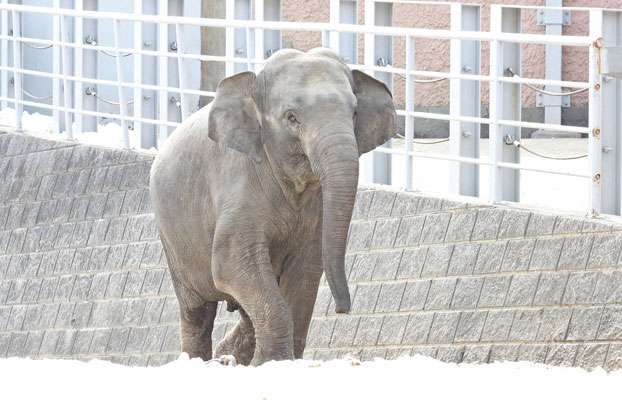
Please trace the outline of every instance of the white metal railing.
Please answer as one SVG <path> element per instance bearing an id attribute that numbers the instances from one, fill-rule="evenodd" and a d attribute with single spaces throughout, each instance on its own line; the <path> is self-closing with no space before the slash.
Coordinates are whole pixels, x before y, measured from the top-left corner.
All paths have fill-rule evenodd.
<path id="1" fill-rule="evenodd" d="M 376 25 L 372 11 L 376 3 L 426 3 L 385 0 L 366 0 L 368 22 L 364 25 L 342 24 L 338 16 L 331 16 L 331 23 L 308 23 L 252 20 L 214 19 L 104 12 L 16 5 L 3 1 L 0 5 L 0 69 L 2 88 L 0 103 L 12 103 L 16 110 L 15 129 L 20 130 L 23 105 L 51 110 L 57 115 L 64 114 L 67 138 L 71 140 L 74 116 L 105 117 L 121 121 L 125 147 L 129 146 L 129 123 L 159 125 L 160 143 L 178 123 L 161 117 L 147 118 L 136 112 L 130 115 L 126 88 L 133 88 L 136 101 L 142 90 L 158 91 L 162 113 L 167 111 L 168 92 L 178 94 L 182 121 L 190 114 L 188 96 L 214 96 L 215 92 L 190 88 L 179 75 L 179 87 L 170 86 L 166 74 L 169 59 L 176 59 L 178 74 L 183 74 L 189 60 L 245 64 L 249 70 L 259 71 L 265 61 L 263 54 L 264 31 L 296 31 L 321 32 L 323 46 L 340 50 L 340 36 L 362 33 L 365 37 L 365 64 L 350 63 L 351 67 L 373 73 L 404 75 L 406 85 L 405 108 L 397 113 L 405 118 L 405 149 L 377 148 L 375 154 L 398 154 L 404 156 L 407 188 L 412 188 L 412 158 L 424 158 L 452 161 L 453 192 L 477 196 L 476 171 L 467 167 L 477 165 L 490 167 L 489 197 L 492 201 L 515 200 L 517 189 L 511 172 L 521 170 L 589 178 L 591 215 L 598 215 L 606 198 L 607 213 L 620 213 L 619 200 L 613 212 L 609 204 L 622 193 L 620 184 L 613 196 L 601 193 L 602 181 L 620 183 L 619 167 L 606 173 L 602 171 L 602 152 L 604 135 L 616 146 L 620 139 L 615 110 L 609 111 L 601 105 L 604 94 L 620 94 L 619 81 L 605 82 L 599 71 L 600 50 L 612 43 L 611 26 L 622 28 L 622 11 L 570 8 L 590 13 L 590 36 L 569 36 L 520 34 L 520 11 L 528 7 L 491 5 L 491 32 L 479 31 L 479 6 L 456 3 L 433 3 L 450 7 L 452 19 L 451 30 L 434 30 Z M 588 173 L 523 165 L 519 163 L 517 146 L 504 147 L 504 137 L 513 134 L 520 139 L 520 127 L 588 134 L 590 167 Z M 589 88 L 590 114 L 588 127 L 520 121 L 520 84 L 554 86 L 572 88 Z M 506 76 L 506 69 L 511 66 L 520 75 L 520 47 L 524 43 L 585 47 L 590 50 L 589 82 L 563 81 Z M 236 59 L 229 49 L 224 57 L 188 53 L 183 42 L 183 34 L 188 26 L 241 29 L 246 33 L 247 57 Z M 426 118 L 450 122 L 451 155 L 413 152 L 414 118 Z M 448 79 L 451 83 L 450 114 L 438 114 L 414 111 L 415 77 Z M 135 42 L 133 48 L 121 48 L 119 26 L 124 21 L 133 22 L 136 32 L 144 22 L 157 25 L 160 34 L 167 32 L 169 24 L 175 26 L 178 50 L 169 53 L 165 38 L 161 38 L 159 50 L 146 50 Z M 414 51 L 416 39 L 443 39 L 451 41 L 451 68 L 449 72 L 415 70 Z M 116 58 L 117 80 L 98 79 L 71 72 L 70 52 L 89 51 L 107 52 Z M 86 84 L 106 85 L 118 88 L 119 114 L 83 108 L 79 99 L 74 106 L 70 89 Z M 115 46 L 102 46 L 70 39 L 68 27 L 76 21 L 85 19 L 108 20 L 113 23 Z M 51 45 L 62 55 L 62 65 L 52 73 L 22 68 L 21 50 L 24 44 Z M 23 75 L 51 78 L 63 84 L 63 99 L 50 104 L 24 99 Z M 161 76 L 159 85 L 124 80 L 123 62 L 130 54 L 135 57 L 150 56 L 157 58 Z M 401 68 L 374 63 L 374 38 L 378 36 L 405 38 L 406 66 Z M 26 14 L 52 15 L 57 23 L 53 40 L 24 37 L 20 27 L 21 17 Z M 479 159 L 479 127 L 482 123 L 490 126 L 489 159 Z M 480 116 L 480 82 L 490 82 L 490 117 Z M 490 42 L 490 75 L 480 74 L 480 42 Z M 10 74 L 14 77 L 13 98 L 9 94 L 6 83 Z M 9 64 L 8 43 L 13 47 L 13 65 Z M 335 13 L 340 9 L 334 4 L 340 0 L 331 0 L 331 12 Z M 468 146 L 461 138 L 466 132 L 472 138 Z M 9 21 L 13 23 L 13 34 L 8 33 Z M 471 74 L 463 69 L 467 66 L 475 70 Z"/>

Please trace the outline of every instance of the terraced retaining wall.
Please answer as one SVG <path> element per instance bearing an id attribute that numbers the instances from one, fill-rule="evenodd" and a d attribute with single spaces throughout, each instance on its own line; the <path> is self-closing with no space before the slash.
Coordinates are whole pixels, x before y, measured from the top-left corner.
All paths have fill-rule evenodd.
<path id="1" fill-rule="evenodd" d="M 500 360 L 526 360 L 551 364 L 622 369 L 622 225 L 612 222 L 493 206 L 471 201 L 441 199 L 414 192 L 402 192 L 379 186 L 360 187 L 350 232 L 347 265 L 353 303 L 351 315 L 335 316 L 328 286 L 321 284 L 304 357 L 326 359 L 352 354 L 366 360 L 375 357 L 394 358 L 402 354 L 423 354 L 454 362 L 490 362 Z M 179 313 L 150 206 L 148 191 L 148 175 L 153 155 L 5 133 L 0 136 L 0 357 L 20 356 L 83 359 L 99 358 L 130 365 L 159 365 L 175 359 L 180 350 Z M 214 331 L 214 340 L 219 341 L 238 319 L 221 307 Z"/>

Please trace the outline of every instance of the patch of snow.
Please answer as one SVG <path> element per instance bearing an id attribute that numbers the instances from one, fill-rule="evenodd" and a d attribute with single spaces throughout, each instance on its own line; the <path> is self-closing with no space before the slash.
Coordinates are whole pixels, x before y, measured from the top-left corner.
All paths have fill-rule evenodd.
<path id="1" fill-rule="evenodd" d="M 318 363 L 306 360 L 270 362 L 258 367 L 231 367 L 205 363 L 182 354 L 179 360 L 158 368 L 127 367 L 96 360 L 87 363 L 65 360 L 0 359 L 0 388 L 2 412 L 8 414 L 62 413 L 67 414 L 178 414 L 182 413 L 323 414 L 398 414 L 411 413 L 434 414 L 532 414 L 536 413 L 577 414 L 619 413 L 622 384 L 622 370 L 608 374 L 601 369 L 589 373 L 581 369 L 556 367 L 527 363 L 497 363 L 484 365 L 450 364 L 422 356 L 404 357 L 391 361 L 379 360 L 359 363 L 351 358 Z"/>
<path id="2" fill-rule="evenodd" d="M 123 148 L 123 136 L 121 126 L 115 122 L 109 122 L 105 125 L 97 124 L 97 132 L 83 132 L 79 134 L 76 131 L 76 123 L 73 124 L 74 139 L 78 142 L 85 144 L 95 145 L 116 148 Z M 51 138 L 64 140 L 67 136 L 65 131 L 59 134 L 53 134 L 53 118 L 39 113 L 30 114 L 25 110 L 22 117 L 22 129 L 26 132 L 50 135 Z M 11 128 L 15 128 L 15 110 L 11 108 L 5 108 L 0 113 L 0 124 Z M 134 130 L 129 131 L 130 148 L 135 149 L 140 149 L 140 139 Z M 156 152 L 156 148 L 142 151 Z"/>

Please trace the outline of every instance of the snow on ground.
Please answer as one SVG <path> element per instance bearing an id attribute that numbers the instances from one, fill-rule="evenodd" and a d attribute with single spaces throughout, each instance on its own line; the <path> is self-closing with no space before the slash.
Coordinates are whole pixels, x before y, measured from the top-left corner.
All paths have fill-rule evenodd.
<path id="1" fill-rule="evenodd" d="M 123 138 L 121 126 L 113 121 L 103 125 L 98 124 L 98 132 L 84 132 L 79 134 L 75 133 L 76 128 L 74 123 L 73 127 L 74 137 L 77 141 L 82 143 L 117 148 L 123 148 Z M 66 139 L 66 131 L 59 134 L 53 134 L 53 118 L 39 113 L 30 114 L 25 110 L 22 119 L 22 128 L 25 132 L 39 134 L 45 134 L 55 139 Z M 14 129 L 15 123 L 15 110 L 11 108 L 6 108 L 0 111 L 0 126 L 6 126 L 8 130 Z M 129 133 L 130 147 L 136 149 L 140 148 L 140 139 L 132 129 Z M 155 149 L 150 150 L 155 152 Z"/>
<path id="2" fill-rule="evenodd" d="M 413 413 L 432 414 L 583 414 L 620 413 L 620 392 L 622 388 L 622 370 L 608 374 L 600 369 L 589 373 L 581 369 L 554 367 L 525 363 L 498 363 L 486 365 L 448 364 L 423 356 L 403 357 L 393 361 L 378 360 L 357 365 L 358 361 L 345 359 L 327 362 L 299 361 L 270 362 L 259 367 L 231 367 L 205 363 L 182 354 L 179 360 L 158 368 L 127 367 L 96 360 L 87 363 L 65 360 L 0 359 L 0 406 L 4 414 L 36 414 L 40 413 L 87 414 L 160 414 L 202 413 L 303 414 L 395 414 Z"/>

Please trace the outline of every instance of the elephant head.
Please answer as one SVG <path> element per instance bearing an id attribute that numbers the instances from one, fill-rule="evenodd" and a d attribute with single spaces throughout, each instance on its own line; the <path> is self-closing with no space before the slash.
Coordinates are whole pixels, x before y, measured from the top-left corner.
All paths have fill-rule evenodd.
<path id="1" fill-rule="evenodd" d="M 391 94 L 383 83 L 357 70 L 352 71 L 330 49 L 318 48 L 305 53 L 293 50 L 278 51 L 268 60 L 263 71 L 256 75 L 250 72 L 241 73 L 221 81 L 209 115 L 209 137 L 220 144 L 243 153 L 258 164 L 267 163 L 284 182 L 288 183 L 292 191 L 301 193 L 310 185 L 318 182 L 321 187 L 323 211 L 322 224 L 322 256 L 325 274 L 339 313 L 350 312 L 350 300 L 344 264 L 348 231 L 358 184 L 359 156 L 388 141 L 396 133 L 396 115 Z"/>

